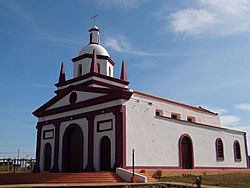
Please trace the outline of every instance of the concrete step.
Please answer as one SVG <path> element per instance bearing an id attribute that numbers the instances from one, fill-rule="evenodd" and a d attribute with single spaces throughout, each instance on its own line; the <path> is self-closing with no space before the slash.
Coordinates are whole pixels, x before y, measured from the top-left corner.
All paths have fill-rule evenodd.
<path id="1" fill-rule="evenodd" d="M 26 184 L 45 183 L 110 183 L 123 182 L 123 181 L 118 175 L 113 172 L 85 172 L 81 173 L 16 173 L 0 174 L 0 185 L 15 184 Z"/>

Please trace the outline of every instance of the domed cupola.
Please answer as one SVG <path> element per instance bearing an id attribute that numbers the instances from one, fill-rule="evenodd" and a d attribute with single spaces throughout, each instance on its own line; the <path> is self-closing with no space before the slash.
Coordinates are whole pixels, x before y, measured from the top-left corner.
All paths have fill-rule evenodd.
<path id="1" fill-rule="evenodd" d="M 90 72 L 91 63 L 93 56 L 93 51 L 95 50 L 97 65 L 98 69 L 98 73 L 101 74 L 113 77 L 113 69 L 114 63 L 110 57 L 109 53 L 107 51 L 104 47 L 100 45 L 100 32 L 99 28 L 95 25 L 89 30 L 90 35 L 89 36 L 89 44 L 80 50 L 79 56 L 75 58 L 72 59 L 74 63 L 74 77 L 78 77 L 86 74 Z"/>

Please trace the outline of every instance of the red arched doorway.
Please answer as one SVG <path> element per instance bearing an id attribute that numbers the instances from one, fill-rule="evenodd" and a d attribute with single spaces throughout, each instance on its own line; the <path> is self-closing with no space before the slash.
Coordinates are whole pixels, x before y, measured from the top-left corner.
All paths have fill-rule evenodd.
<path id="1" fill-rule="evenodd" d="M 180 166 L 184 169 L 193 169 L 193 146 L 192 141 L 189 135 L 182 135 L 179 141 L 180 158 Z"/>
<path id="2" fill-rule="evenodd" d="M 83 136 L 81 128 L 78 125 L 74 124 L 72 125 L 70 125 L 65 131 L 63 138 L 63 158 L 62 162 L 63 172 L 78 172 L 82 171 L 83 167 Z"/>
<path id="3" fill-rule="evenodd" d="M 51 145 L 48 143 L 46 143 L 44 149 L 44 171 L 50 171 L 51 169 Z"/>
<path id="4" fill-rule="evenodd" d="M 111 142 L 108 136 L 103 136 L 105 137 L 102 137 L 100 145 L 100 171 L 110 171 L 111 169 Z"/>

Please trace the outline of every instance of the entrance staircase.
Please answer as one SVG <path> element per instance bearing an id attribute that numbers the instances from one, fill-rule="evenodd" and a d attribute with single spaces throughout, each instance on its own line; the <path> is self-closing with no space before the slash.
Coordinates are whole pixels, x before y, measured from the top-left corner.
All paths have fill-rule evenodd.
<path id="1" fill-rule="evenodd" d="M 54 184 L 61 183 L 65 184 L 70 183 L 108 183 L 106 184 L 112 183 L 123 182 L 123 181 L 116 173 L 112 172 L 84 172 L 80 173 L 14 173 L 0 174 L 0 185 L 15 184 Z"/>

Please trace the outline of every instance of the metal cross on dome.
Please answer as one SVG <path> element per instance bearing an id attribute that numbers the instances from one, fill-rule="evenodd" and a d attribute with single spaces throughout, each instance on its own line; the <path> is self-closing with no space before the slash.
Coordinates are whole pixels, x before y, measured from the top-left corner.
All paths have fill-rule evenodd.
<path id="1" fill-rule="evenodd" d="M 95 23 L 96 17 L 99 15 L 95 15 L 90 18 L 93 19 L 93 23 L 95 26 Z"/>

